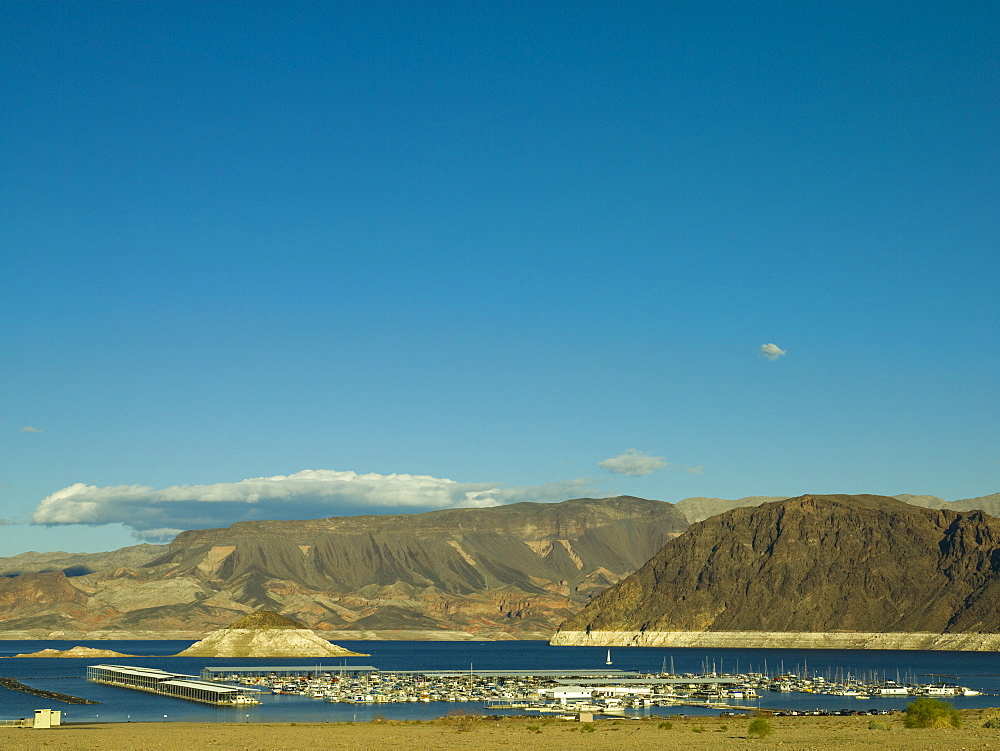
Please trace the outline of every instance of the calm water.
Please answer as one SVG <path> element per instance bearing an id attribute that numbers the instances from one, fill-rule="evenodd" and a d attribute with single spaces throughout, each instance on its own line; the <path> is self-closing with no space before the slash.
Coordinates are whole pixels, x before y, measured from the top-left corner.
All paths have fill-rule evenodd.
<path id="1" fill-rule="evenodd" d="M 607 649 L 590 647 L 553 647 L 542 641 L 508 642 L 336 641 L 343 646 L 372 656 L 320 661 L 301 659 L 178 658 L 170 656 L 189 646 L 193 641 L 0 641 L 0 665 L 0 675 L 17 678 L 30 686 L 99 701 L 97 705 L 67 705 L 0 688 L 0 720 L 32 715 L 35 708 L 63 709 L 65 721 L 139 721 L 266 722 L 366 721 L 377 715 L 398 719 L 427 719 L 441 716 L 456 708 L 478 712 L 483 704 L 422 703 L 366 705 L 334 704 L 302 696 L 264 695 L 260 706 L 247 709 L 220 708 L 86 682 L 86 666 L 103 662 L 161 668 L 167 671 L 197 675 L 205 666 L 300 665 L 371 665 L 384 670 L 552 669 L 605 668 Z M 775 650 L 620 648 L 611 650 L 615 669 L 655 672 L 672 664 L 677 672 L 738 671 L 806 671 L 832 678 L 839 674 L 872 675 L 931 683 L 939 679 L 984 691 L 984 696 L 952 699 L 958 708 L 1000 706 L 1000 653 L 836 650 Z M 910 699 L 906 697 L 867 700 L 807 694 L 763 692 L 759 705 L 770 708 L 821 709 L 902 709 Z M 8 656 L 48 648 L 64 649 L 77 645 L 110 649 L 139 657 L 107 659 L 15 659 Z M 719 711 L 688 707 L 650 709 L 632 714 L 715 714 Z"/>

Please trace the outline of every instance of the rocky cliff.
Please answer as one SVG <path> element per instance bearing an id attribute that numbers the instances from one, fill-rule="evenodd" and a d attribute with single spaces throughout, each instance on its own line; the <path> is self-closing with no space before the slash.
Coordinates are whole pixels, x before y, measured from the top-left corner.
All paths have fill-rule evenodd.
<path id="1" fill-rule="evenodd" d="M 1000 520 L 979 511 L 963 512 L 922 508 L 883 496 L 804 496 L 754 507 L 735 509 L 691 526 L 687 533 L 671 541 L 636 573 L 594 598 L 592 603 L 562 624 L 554 643 L 666 643 L 655 634 L 718 632 L 728 634 L 752 632 L 799 633 L 839 633 L 1000 634 Z"/>
<path id="2" fill-rule="evenodd" d="M 23 638 L 91 634 L 121 638 L 130 633 L 153 632 L 197 636 L 256 609 L 277 610 L 316 630 L 347 630 L 368 636 L 383 631 L 461 632 L 488 635 L 546 636 L 595 594 L 638 568 L 671 538 L 685 529 L 688 523 L 672 504 L 629 497 L 581 499 L 555 504 L 522 503 L 483 509 L 459 509 L 409 515 L 342 517 L 304 521 L 242 522 L 227 528 L 183 532 L 168 546 L 150 546 L 135 559 L 136 552 L 88 559 L 69 571 L 30 572 L 33 566 L 69 561 L 58 557 L 42 562 L 22 556 L 0 579 L 0 631 Z"/>

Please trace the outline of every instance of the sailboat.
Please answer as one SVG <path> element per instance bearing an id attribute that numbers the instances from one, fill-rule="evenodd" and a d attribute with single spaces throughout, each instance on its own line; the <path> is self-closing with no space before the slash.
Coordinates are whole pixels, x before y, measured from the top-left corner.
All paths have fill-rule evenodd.
<path id="1" fill-rule="evenodd" d="M 611 657 L 610 648 L 607 653 L 607 657 L 606 662 L 607 665 L 613 665 Z"/>

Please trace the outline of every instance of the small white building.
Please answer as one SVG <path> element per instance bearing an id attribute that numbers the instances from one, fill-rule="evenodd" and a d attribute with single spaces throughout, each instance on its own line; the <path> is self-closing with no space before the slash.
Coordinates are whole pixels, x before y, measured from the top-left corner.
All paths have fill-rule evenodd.
<path id="1" fill-rule="evenodd" d="M 34 719 L 32 727 L 35 729 L 47 729 L 53 727 L 61 726 L 61 716 L 62 712 L 60 710 L 42 709 L 35 709 Z"/>

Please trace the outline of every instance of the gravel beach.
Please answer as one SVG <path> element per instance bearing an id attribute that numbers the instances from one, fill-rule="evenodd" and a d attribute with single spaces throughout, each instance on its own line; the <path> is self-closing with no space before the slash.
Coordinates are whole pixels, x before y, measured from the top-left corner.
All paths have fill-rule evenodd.
<path id="1" fill-rule="evenodd" d="M 747 737 L 748 718 L 672 718 L 668 729 L 661 720 L 609 720 L 586 724 L 548 718 L 501 718 L 448 717 L 428 722 L 377 721 L 366 723 L 270 724 L 124 723 L 68 725 L 48 730 L 0 728 L 0 747 L 7 749 L 160 749 L 172 751 L 179 749 L 388 749 L 405 748 L 411 751 L 430 749 L 609 749 L 682 748 L 686 751 L 717 749 L 836 749 L 843 751 L 878 749 L 995 749 L 1000 747 L 1000 730 L 982 728 L 984 718 L 996 714 L 995 710 L 963 712 L 963 729 L 904 729 L 902 717 L 769 717 L 773 733 L 765 739 Z"/>

